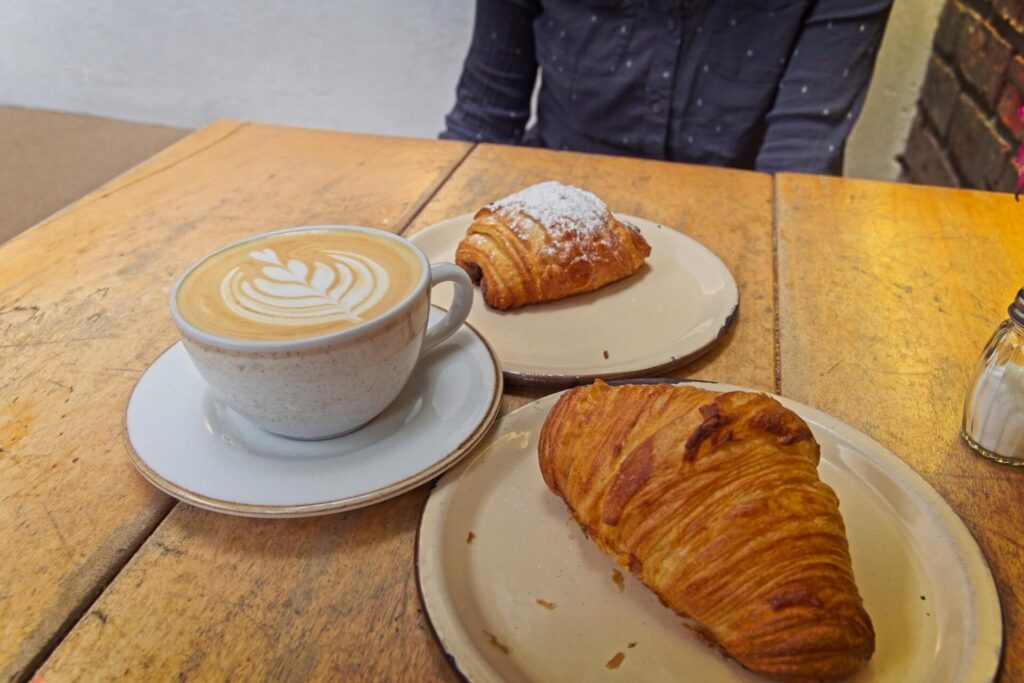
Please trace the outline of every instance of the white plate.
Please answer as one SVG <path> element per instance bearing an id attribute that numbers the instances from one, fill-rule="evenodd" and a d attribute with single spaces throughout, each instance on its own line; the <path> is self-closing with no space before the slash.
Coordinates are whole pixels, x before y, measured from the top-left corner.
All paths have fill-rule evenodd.
<path id="1" fill-rule="evenodd" d="M 652 249 L 646 265 L 633 275 L 596 291 L 556 301 L 503 312 L 487 307 L 478 287 L 469 320 L 494 347 L 509 381 L 556 384 L 577 383 L 600 377 L 605 379 L 658 375 L 705 354 L 725 333 L 733 320 L 738 303 L 738 288 L 729 270 L 709 249 L 682 233 L 641 218 L 615 214 L 637 226 Z M 454 261 L 455 251 L 473 218 L 469 214 L 443 221 L 412 236 L 410 240 L 421 248 L 431 262 Z M 433 290 L 432 302 L 446 309 L 450 304 L 454 288 L 446 282 Z"/>
<path id="2" fill-rule="evenodd" d="M 471 329 L 465 326 L 422 358 L 399 397 L 369 425 L 342 437 L 318 441 L 293 440 L 263 431 L 212 396 L 179 341 L 153 362 L 136 385 L 126 410 L 126 443 L 133 463 L 154 486 L 185 502 L 218 512 L 255 517 L 297 517 L 337 512 L 376 503 L 398 495 L 440 474 L 468 452 L 485 434 L 497 412 L 502 391 L 502 375 L 490 347 Z M 430 317 L 433 322 L 443 313 L 432 307 Z"/>
<path id="3" fill-rule="evenodd" d="M 536 443 L 542 423 L 558 395 L 552 395 L 501 418 L 473 455 L 439 481 L 425 508 L 419 533 L 418 572 L 422 597 L 435 632 L 454 666 L 470 681 L 764 681 L 703 644 L 681 626 L 681 620 L 627 572 L 622 593 L 611 579 L 615 563 L 584 537 L 562 500 L 548 491 L 539 472 Z M 946 502 L 901 460 L 861 433 L 816 410 L 776 396 L 809 424 L 821 447 L 820 477 L 837 492 L 847 530 L 857 583 L 876 630 L 876 652 L 868 664 L 848 680 L 897 682 L 988 681 L 995 676 L 1000 660 L 1002 624 L 998 598 L 989 568 L 972 536 Z M 616 671 L 605 666 L 620 651 L 626 655 Z M 713 384 L 715 390 L 730 391 L 739 388 Z M 555 604 L 554 610 L 542 607 L 537 599 Z"/>

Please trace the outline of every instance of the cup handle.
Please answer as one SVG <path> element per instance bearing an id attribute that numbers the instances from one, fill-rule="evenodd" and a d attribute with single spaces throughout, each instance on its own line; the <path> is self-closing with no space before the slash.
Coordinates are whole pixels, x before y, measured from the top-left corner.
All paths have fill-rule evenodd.
<path id="1" fill-rule="evenodd" d="M 421 356 L 452 335 L 466 321 L 473 302 L 473 285 L 468 275 L 459 267 L 450 263 L 439 263 L 430 265 L 431 287 L 443 282 L 452 282 L 455 287 L 453 301 L 448 311 L 442 319 L 430 326 L 427 330 L 420 354 Z"/>

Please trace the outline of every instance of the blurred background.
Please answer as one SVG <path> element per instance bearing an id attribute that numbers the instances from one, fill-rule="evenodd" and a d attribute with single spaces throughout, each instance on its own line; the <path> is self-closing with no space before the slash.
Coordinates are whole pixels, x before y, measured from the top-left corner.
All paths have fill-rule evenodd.
<path id="1" fill-rule="evenodd" d="M 472 28 L 474 0 L 180 0 L 163 4 L 107 0 L 0 0 L 0 240 L 29 226 L 192 130 L 220 118 L 389 135 L 436 137 L 450 106 Z M 896 0 L 864 111 L 847 145 L 845 176 L 1008 190 L 1014 182 L 1008 152 L 1020 132 L 1012 116 L 1002 115 L 1024 83 L 1020 57 L 1024 4 L 1018 0 L 972 0 L 970 6 L 941 0 Z"/>

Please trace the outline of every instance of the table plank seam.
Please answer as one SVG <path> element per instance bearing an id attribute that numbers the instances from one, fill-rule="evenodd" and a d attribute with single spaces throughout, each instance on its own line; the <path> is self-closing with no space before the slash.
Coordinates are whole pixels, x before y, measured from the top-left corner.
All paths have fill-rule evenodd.
<path id="1" fill-rule="evenodd" d="M 239 122 L 237 126 L 215 140 L 139 178 L 134 179 L 121 185 L 109 187 L 119 179 L 152 162 L 155 157 L 150 157 L 133 166 L 98 188 L 59 210 L 52 215 L 18 234 L 5 242 L 5 246 L 22 239 L 36 230 L 44 227 L 60 219 L 70 211 L 79 209 L 106 198 L 122 190 L 140 183 L 176 166 L 219 144 L 250 124 L 246 122 Z M 181 143 L 180 141 L 161 150 L 157 156 Z M 188 136 L 182 140 L 189 140 Z"/>
<path id="2" fill-rule="evenodd" d="M 401 218 L 397 222 L 397 235 L 404 235 L 418 216 L 442 189 L 458 169 L 468 158 L 477 147 L 477 143 L 470 143 L 460 158 L 451 166 L 447 172 L 436 181 L 433 185 L 428 187 L 423 194 L 421 200 L 415 201 Z"/>
<path id="3" fill-rule="evenodd" d="M 164 522 L 179 502 L 168 496 L 163 496 L 169 501 L 166 510 L 156 516 L 149 527 L 143 529 L 136 538 L 129 540 L 122 561 L 112 563 L 106 574 L 100 577 L 74 608 L 70 610 L 60 625 L 26 664 L 22 671 L 13 673 L 9 680 L 13 683 L 24 683 L 33 679 L 53 653 L 58 648 L 75 626 L 87 616 L 93 606 L 100 598 L 106 590 L 136 556 L 141 548 Z"/>
<path id="4" fill-rule="evenodd" d="M 218 145 L 250 125 L 248 122 L 240 122 L 236 127 L 230 130 L 220 137 L 204 146 L 197 149 L 143 176 L 112 188 L 99 195 L 96 199 L 101 199 L 106 198 L 122 190 L 149 179 L 182 163 L 189 160 L 202 153 Z"/>
<path id="5" fill-rule="evenodd" d="M 771 210 L 772 262 L 773 316 L 774 382 L 774 390 L 777 395 L 782 395 L 781 337 L 780 309 L 779 232 L 779 224 L 777 219 L 778 203 L 778 193 L 777 174 L 771 174 L 772 192 Z"/>

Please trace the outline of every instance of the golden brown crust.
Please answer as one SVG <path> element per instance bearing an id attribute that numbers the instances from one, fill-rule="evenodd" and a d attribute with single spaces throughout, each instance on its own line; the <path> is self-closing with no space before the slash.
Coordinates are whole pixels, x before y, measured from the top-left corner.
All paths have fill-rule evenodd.
<path id="1" fill-rule="evenodd" d="M 455 260 L 483 290 L 485 302 L 491 307 L 506 310 L 529 304 L 551 301 L 594 290 L 633 274 L 641 267 L 651 250 L 639 232 L 619 221 L 592 194 L 584 193 L 596 202 L 591 208 L 601 208 L 583 217 L 570 213 L 558 214 L 558 190 L 553 192 L 554 205 L 541 211 L 531 211 L 531 205 L 515 201 L 516 195 L 480 209 L 457 248 Z M 554 183 L 544 183 L 575 194 L 583 191 Z"/>
<path id="2" fill-rule="evenodd" d="M 601 382 L 567 391 L 550 412 L 540 435 L 539 458 L 542 475 L 549 488 L 565 500 L 576 519 L 599 547 L 632 572 L 670 608 L 697 621 L 703 637 L 754 672 L 784 681 L 838 680 L 851 674 L 874 651 L 874 632 L 855 585 L 843 522 L 834 492 L 817 477 L 819 448 L 804 420 L 766 395 L 739 392 L 723 393 L 669 384 L 609 387 Z"/>

